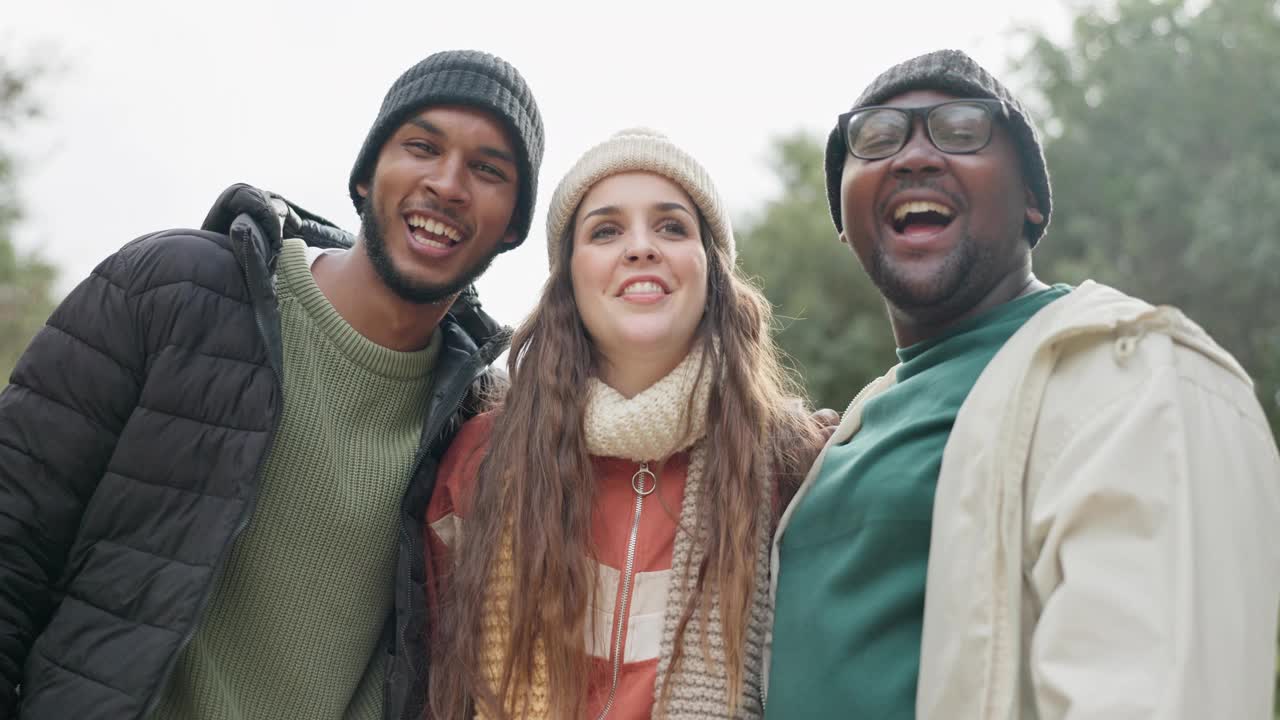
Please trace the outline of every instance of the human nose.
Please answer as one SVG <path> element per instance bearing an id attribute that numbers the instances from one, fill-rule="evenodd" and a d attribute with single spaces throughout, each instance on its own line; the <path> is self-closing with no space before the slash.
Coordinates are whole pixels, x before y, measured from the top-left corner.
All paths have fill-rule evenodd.
<path id="1" fill-rule="evenodd" d="M 653 237 L 651 232 L 645 228 L 634 234 L 632 240 L 624 250 L 624 261 L 629 264 L 636 264 L 643 261 L 658 262 L 662 257 L 661 252 Z"/>
<path id="2" fill-rule="evenodd" d="M 902 148 L 891 158 L 891 170 L 895 176 L 903 177 L 936 175 L 942 173 L 947 165 L 945 157 L 928 136 L 928 130 L 921 121 L 915 128 Z"/>
<path id="3" fill-rule="evenodd" d="M 423 182 L 428 190 L 446 204 L 454 206 L 466 206 L 470 200 L 469 186 L 467 182 L 465 160 L 460 154 L 455 153 L 444 156 L 423 178 Z"/>

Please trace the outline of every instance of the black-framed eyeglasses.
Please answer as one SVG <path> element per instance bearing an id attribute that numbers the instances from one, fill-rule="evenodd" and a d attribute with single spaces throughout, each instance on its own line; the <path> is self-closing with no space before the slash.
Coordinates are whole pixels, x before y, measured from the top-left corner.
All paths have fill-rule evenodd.
<path id="1" fill-rule="evenodd" d="M 1002 101 L 994 99 L 957 99 L 926 107 L 869 106 L 856 109 L 838 116 L 838 126 L 850 154 L 862 160 L 877 160 L 887 158 L 899 152 L 909 140 L 913 131 L 916 117 L 923 117 L 927 137 L 937 149 L 948 154 L 970 154 L 980 151 L 990 143 L 995 117 L 1008 118 L 1008 109 Z"/>

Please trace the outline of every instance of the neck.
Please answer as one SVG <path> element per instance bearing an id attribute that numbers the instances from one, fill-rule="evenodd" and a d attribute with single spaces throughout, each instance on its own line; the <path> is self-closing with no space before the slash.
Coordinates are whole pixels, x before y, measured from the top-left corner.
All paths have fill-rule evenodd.
<path id="1" fill-rule="evenodd" d="M 405 352 L 423 349 L 428 345 L 438 325 L 451 306 L 454 298 L 432 304 L 415 304 L 402 299 L 382 282 L 362 245 L 363 240 L 357 240 L 356 245 L 346 252 L 322 256 L 311 268 L 320 289 L 342 318 L 364 337 L 385 348 Z"/>
<path id="2" fill-rule="evenodd" d="M 1046 289 L 1047 285 L 1034 276 L 1029 255 L 1025 262 L 999 278 L 997 282 L 974 302 L 968 303 L 961 309 L 938 313 L 907 311 L 889 305 L 890 318 L 897 346 L 903 348 L 944 335 L 958 325 L 988 310 L 1023 296 Z"/>
<path id="3" fill-rule="evenodd" d="M 685 347 L 682 352 L 660 351 L 646 353 L 639 351 L 630 351 L 608 355 L 602 353 L 599 363 L 599 379 L 625 398 L 630 399 L 652 386 L 675 369 L 688 354 L 692 347 Z"/>

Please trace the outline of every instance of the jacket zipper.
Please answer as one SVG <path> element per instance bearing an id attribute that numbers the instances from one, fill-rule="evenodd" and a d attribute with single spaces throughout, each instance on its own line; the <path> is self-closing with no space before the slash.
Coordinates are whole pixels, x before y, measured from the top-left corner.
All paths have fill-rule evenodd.
<path id="1" fill-rule="evenodd" d="M 636 494 L 634 515 L 627 548 L 621 600 L 616 609 L 614 637 L 612 645 L 612 677 L 608 700 L 596 720 L 603 720 L 611 710 L 616 698 L 622 658 L 622 634 L 628 620 L 631 593 L 639 526 L 645 497 L 656 491 L 657 477 L 649 468 L 648 463 L 642 463 L 631 479 L 632 488 Z M 652 485 L 647 484 L 647 480 L 652 480 Z"/>
<path id="2" fill-rule="evenodd" d="M 454 385 L 458 389 L 448 405 L 448 412 L 428 419 L 432 426 L 424 429 L 425 442 L 419 446 L 408 476 L 410 485 L 416 476 L 432 442 L 442 429 L 444 423 L 454 416 L 461 407 L 469 388 L 499 353 L 492 352 L 494 347 L 503 347 L 506 333 L 499 333 L 484 344 L 467 360 L 468 364 L 475 366 L 479 358 L 479 371 L 466 367 L 467 372 L 459 371 L 459 376 L 467 375 L 467 382 Z M 402 511 L 397 520 L 398 532 L 402 541 L 409 549 L 410 556 L 405 562 L 412 563 L 417 561 L 414 544 L 404 524 Z M 407 624 L 397 617 L 397 638 L 398 648 L 408 647 Z M 403 588 L 404 599 L 403 606 L 408 608 L 411 602 L 410 591 L 410 583 L 406 583 Z M 411 578 L 412 567 L 404 567 L 402 562 L 397 578 L 401 573 Z"/>
<path id="3" fill-rule="evenodd" d="M 266 448 L 259 459 L 253 475 L 253 492 L 236 526 L 221 551 L 214 575 L 209 581 L 203 593 L 196 615 L 171 656 L 156 688 L 139 716 L 139 720 L 146 720 L 154 710 L 181 654 L 189 644 L 198 630 L 214 591 L 225 569 L 225 562 L 236 541 L 250 522 L 256 503 L 262 473 L 284 411 L 282 407 L 273 417 L 271 427 L 266 439 Z M 280 369 L 271 361 L 270 344 L 260 309 L 255 303 L 253 311 L 256 325 L 267 352 L 268 360 L 278 393 L 283 404 L 283 380 Z M 249 241 L 246 237 L 241 240 L 245 247 L 240 259 L 240 266 L 251 294 L 253 289 L 248 266 Z"/>

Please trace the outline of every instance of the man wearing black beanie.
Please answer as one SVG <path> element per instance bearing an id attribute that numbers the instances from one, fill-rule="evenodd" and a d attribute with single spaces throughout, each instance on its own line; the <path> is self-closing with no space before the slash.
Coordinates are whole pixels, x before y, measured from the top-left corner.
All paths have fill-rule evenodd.
<path id="1" fill-rule="evenodd" d="M 1044 239 L 1053 206 L 1048 170 L 1030 114 L 1001 83 L 962 52 L 942 50 L 909 60 L 879 75 L 831 131 L 826 150 L 827 190 L 836 230 L 884 299 L 901 362 L 858 394 L 779 523 L 774 550 L 775 626 L 767 679 L 767 715 L 787 719 L 846 717 L 883 720 L 1160 718 L 1167 720 L 1271 717 L 1280 582 L 1280 457 L 1249 378 L 1232 357 L 1174 307 L 1156 307 L 1096 283 L 1047 286 L 1032 273 L 1032 249 Z"/>
<path id="2" fill-rule="evenodd" d="M 140 237 L 104 261 L 59 307 L 20 359 L 0 404 L 0 718 L 195 720 L 272 718 L 417 720 L 423 713 L 428 665 L 422 526 L 439 459 L 456 429 L 496 381 L 488 366 L 506 348 L 511 334 L 482 311 L 470 284 L 498 253 L 521 245 L 530 228 L 544 141 L 541 117 L 531 92 L 514 66 L 476 50 L 433 54 L 407 71 L 390 87 L 355 161 L 347 186 L 362 221 L 356 238 L 279 197 L 241 184 L 224 191 L 199 230 L 168 230 Z"/>

